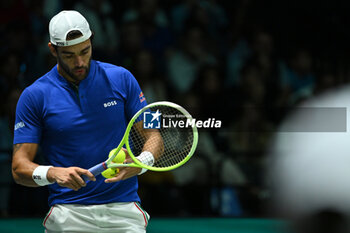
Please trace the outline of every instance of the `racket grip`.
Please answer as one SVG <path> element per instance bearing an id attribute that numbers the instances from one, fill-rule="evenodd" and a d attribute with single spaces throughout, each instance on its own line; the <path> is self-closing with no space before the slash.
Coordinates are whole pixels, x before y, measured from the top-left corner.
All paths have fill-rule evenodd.
<path id="1" fill-rule="evenodd" d="M 107 167 L 105 163 L 104 162 L 99 164 L 98 164 L 94 166 L 89 169 L 88 170 L 95 176 L 99 175 L 100 174 L 105 170 L 106 170 Z M 83 174 L 83 178 L 85 182 L 88 181 L 88 177 L 84 175 Z"/>

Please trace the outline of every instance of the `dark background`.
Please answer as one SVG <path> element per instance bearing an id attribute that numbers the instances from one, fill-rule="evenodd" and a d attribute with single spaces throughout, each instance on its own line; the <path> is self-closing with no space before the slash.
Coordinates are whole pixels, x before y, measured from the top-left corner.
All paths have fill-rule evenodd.
<path id="1" fill-rule="evenodd" d="M 52 68 L 56 62 L 48 50 L 48 23 L 52 16 L 64 9 L 76 9 L 86 17 L 95 33 L 93 58 L 125 67 L 131 71 L 138 81 L 148 101 L 169 100 L 190 109 L 194 116 L 200 119 L 212 117 L 223 121 L 223 128 L 200 131 L 200 140 L 197 152 L 187 165 L 171 173 L 157 173 L 149 172 L 140 177 L 140 195 L 143 201 L 143 207 L 153 216 L 190 217 L 194 216 L 237 217 L 266 217 L 270 195 L 269 187 L 264 183 L 264 170 L 266 166 L 266 154 L 273 132 L 290 109 L 302 101 L 332 88 L 349 82 L 349 6 L 345 2 L 333 1 L 273 1 L 239 0 L 234 1 L 196 0 L 171 1 L 149 0 L 114 1 L 108 0 L 86 1 L 43 1 L 13 0 L 0 2 L 0 194 L 0 217 L 44 216 L 48 209 L 46 188 L 28 188 L 15 184 L 11 176 L 11 160 L 15 107 L 21 91 Z M 36 162 L 40 163 L 42 156 L 39 151 Z"/>

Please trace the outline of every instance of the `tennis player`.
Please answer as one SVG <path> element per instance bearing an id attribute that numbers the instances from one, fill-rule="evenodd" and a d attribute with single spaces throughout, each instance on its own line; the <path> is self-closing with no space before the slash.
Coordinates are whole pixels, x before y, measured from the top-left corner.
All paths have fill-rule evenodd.
<path id="1" fill-rule="evenodd" d="M 110 150 L 116 147 L 122 138 L 129 120 L 138 110 L 147 104 L 138 83 L 130 72 L 121 67 L 97 61 L 91 59 L 92 55 L 92 39 L 93 35 L 85 18 L 79 13 L 75 11 L 62 11 L 51 19 L 49 26 L 50 41 L 48 46 L 52 54 L 57 60 L 57 65 L 51 70 L 24 90 L 17 104 L 14 137 L 14 144 L 12 170 L 15 181 L 19 184 L 32 187 L 48 185 L 49 189 L 49 201 L 50 210 L 43 222 L 47 233 L 56 232 L 145 232 L 149 216 L 140 206 L 140 199 L 137 193 L 138 186 L 137 175 L 146 171 L 139 168 L 121 168 L 118 176 L 108 179 L 101 176 L 94 177 L 87 169 L 105 160 Z M 47 160 L 47 164 L 37 164 L 33 162 L 39 147 Z M 83 174 L 90 179 L 86 184 L 82 178 Z M 142 152 L 137 159 L 142 160 L 143 156 Z"/>

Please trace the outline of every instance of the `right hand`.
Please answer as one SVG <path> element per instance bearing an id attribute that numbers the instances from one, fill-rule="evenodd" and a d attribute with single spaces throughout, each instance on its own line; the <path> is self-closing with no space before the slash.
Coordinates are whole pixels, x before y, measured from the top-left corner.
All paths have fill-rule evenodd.
<path id="1" fill-rule="evenodd" d="M 89 171 L 88 170 L 77 167 L 70 167 L 66 168 L 58 167 L 51 167 L 48 171 L 47 175 L 47 179 L 51 182 L 57 182 L 57 184 L 63 187 L 66 187 L 74 190 L 77 191 L 81 188 L 86 186 L 86 184 L 83 179 L 82 176 L 83 175 L 87 176 L 89 180 L 94 181 L 96 180 L 95 176 Z"/>

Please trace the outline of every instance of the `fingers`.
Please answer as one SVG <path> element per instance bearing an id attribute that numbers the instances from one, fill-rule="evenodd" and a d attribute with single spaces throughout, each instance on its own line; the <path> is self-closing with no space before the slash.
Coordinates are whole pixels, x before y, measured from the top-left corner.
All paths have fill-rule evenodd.
<path id="1" fill-rule="evenodd" d="M 67 186 L 65 187 L 69 187 L 76 191 L 78 191 L 81 187 L 85 187 L 86 185 L 86 184 L 79 174 L 77 169 L 75 169 L 69 172 L 67 177 L 66 178 L 65 183 L 62 184 Z"/>
<path id="2" fill-rule="evenodd" d="M 119 168 L 120 170 L 116 177 L 110 178 L 105 180 L 105 183 L 111 183 L 118 182 L 122 180 L 124 180 L 130 178 L 139 174 L 141 170 L 141 168 L 127 167 L 123 168 Z"/>
<path id="3" fill-rule="evenodd" d="M 74 175 L 69 174 L 57 180 L 57 184 L 63 187 L 66 187 L 72 189 L 76 191 L 78 191 L 80 188 L 86 186 L 83 184 L 79 184 L 79 183 L 75 177 L 74 179 Z"/>
<path id="4" fill-rule="evenodd" d="M 109 178 L 105 180 L 105 183 L 112 183 L 117 182 L 123 180 L 123 178 L 124 178 L 126 174 L 125 170 L 122 170 L 117 174 L 118 175 L 112 178 Z"/>
<path id="5" fill-rule="evenodd" d="M 126 160 L 124 161 L 128 161 L 131 160 L 132 161 L 130 156 L 127 150 L 128 149 L 126 149 L 122 147 L 122 150 L 125 152 L 126 156 Z"/>
<path id="6" fill-rule="evenodd" d="M 122 147 L 122 150 L 125 152 L 126 156 L 126 160 L 125 158 L 124 163 L 130 163 L 134 162 L 131 158 L 127 150 L 128 149 L 126 149 Z"/>
<path id="7" fill-rule="evenodd" d="M 132 157 L 127 157 L 124 162 L 125 163 L 133 163 L 134 161 L 130 158 Z"/>
<path id="8" fill-rule="evenodd" d="M 89 180 L 94 181 L 96 180 L 93 174 L 89 171 L 88 170 L 76 167 L 70 167 L 68 168 L 59 168 L 55 170 L 55 179 L 56 181 L 60 186 L 70 188 L 76 191 L 77 191 L 81 188 L 86 186 L 86 182 L 83 180 L 82 175 L 88 176 Z"/>
<path id="9" fill-rule="evenodd" d="M 73 179 L 71 180 L 66 183 L 66 187 L 73 189 L 74 191 L 78 191 L 80 188 L 85 186 L 86 185 L 82 185 L 78 183 L 75 179 Z"/>
<path id="10" fill-rule="evenodd" d="M 88 170 L 80 168 L 75 168 L 75 171 L 77 172 L 71 173 L 71 175 L 72 179 L 77 183 L 79 188 L 87 186 L 85 180 L 81 177 L 85 176 L 89 178 L 88 179 L 92 181 L 96 181 L 96 179 L 94 175 Z"/>
<path id="11" fill-rule="evenodd" d="M 89 177 L 87 178 L 91 181 L 96 181 L 96 179 L 94 175 L 88 170 L 80 168 L 78 168 L 77 172 L 81 175 L 79 176 L 83 176 L 83 175 L 87 177 Z"/>

